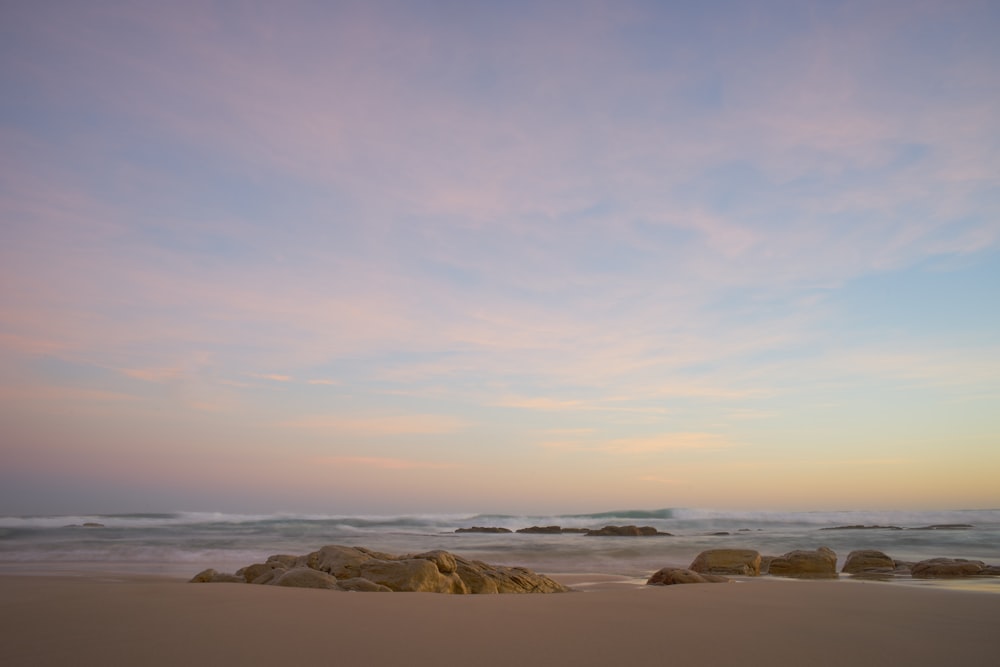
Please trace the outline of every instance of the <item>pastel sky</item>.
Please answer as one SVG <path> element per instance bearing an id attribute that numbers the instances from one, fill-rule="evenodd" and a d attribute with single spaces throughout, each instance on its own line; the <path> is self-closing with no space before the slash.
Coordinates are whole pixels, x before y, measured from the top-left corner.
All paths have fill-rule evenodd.
<path id="1" fill-rule="evenodd" d="M 101 511 L 550 512 L 672 507 L 803 509 L 1000 507 L 1000 38 L 1000 3 L 992 1 L 590 2 L 69 2 L 13 0 L 0 6 L 0 514 Z"/>

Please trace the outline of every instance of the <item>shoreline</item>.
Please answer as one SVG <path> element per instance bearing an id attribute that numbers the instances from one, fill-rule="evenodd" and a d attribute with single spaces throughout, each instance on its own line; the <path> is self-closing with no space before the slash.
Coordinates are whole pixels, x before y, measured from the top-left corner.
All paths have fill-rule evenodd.
<path id="1" fill-rule="evenodd" d="M 951 589 L 857 581 L 815 581 L 744 578 L 733 584 L 642 586 L 618 575 L 552 575 L 586 592 L 539 595 L 452 595 L 428 593 L 367 594 L 235 584 L 192 585 L 174 577 L 103 572 L 80 576 L 0 574 L 0 622 L 5 638 L 0 644 L 0 663 L 13 665 L 182 664 L 322 664 L 501 665 L 518 664 L 634 665 L 691 664 L 745 664 L 880 665 L 888 662 L 912 665 L 993 665 L 1000 645 L 994 626 L 1000 614 L 1000 596 Z"/>

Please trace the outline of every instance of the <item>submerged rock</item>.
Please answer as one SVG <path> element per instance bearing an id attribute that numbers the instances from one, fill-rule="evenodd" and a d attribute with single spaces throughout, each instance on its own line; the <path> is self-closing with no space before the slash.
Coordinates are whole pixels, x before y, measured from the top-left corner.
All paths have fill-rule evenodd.
<path id="1" fill-rule="evenodd" d="M 526 528 L 518 529 L 516 533 L 535 534 L 557 534 L 563 532 L 563 529 L 557 525 L 551 526 L 533 526 Z"/>
<path id="2" fill-rule="evenodd" d="M 935 558 L 918 562 L 911 568 L 911 575 L 915 578 L 954 578 L 981 575 L 987 567 L 982 561 L 975 561 L 963 559 Z"/>
<path id="3" fill-rule="evenodd" d="M 610 525 L 594 530 L 587 530 L 585 536 L 615 536 L 619 537 L 624 536 L 630 537 L 645 536 L 670 536 L 670 534 L 658 531 L 656 528 L 648 526 L 638 527 L 634 525 L 620 526 L 615 526 Z"/>
<path id="4" fill-rule="evenodd" d="M 667 567 L 661 569 L 652 575 L 646 582 L 647 585 L 670 585 L 700 583 L 727 583 L 731 580 L 724 576 L 711 574 L 702 574 L 686 568 L 679 568 Z"/>
<path id="5" fill-rule="evenodd" d="M 696 572 L 704 574 L 747 576 L 759 576 L 761 569 L 761 556 L 758 551 L 747 549 L 713 549 L 701 552 L 690 565 L 690 569 Z"/>
<path id="6" fill-rule="evenodd" d="M 511 529 L 500 527 L 488 527 L 472 526 L 474 527 L 463 528 L 459 528 L 454 531 L 456 533 L 512 533 Z"/>

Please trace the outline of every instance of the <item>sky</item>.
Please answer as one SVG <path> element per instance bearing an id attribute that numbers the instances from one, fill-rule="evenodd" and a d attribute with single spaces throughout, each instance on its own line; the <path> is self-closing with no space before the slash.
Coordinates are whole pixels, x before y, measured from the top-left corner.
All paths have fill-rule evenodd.
<path id="1" fill-rule="evenodd" d="M 1000 508 L 1000 28 L 1000 3 L 987 1 L 601 2 L 73 2 L 7 0 L 0 5 L 0 514 L 177 511 L 368 513 L 445 512 L 561 512 L 676 507 L 782 510 Z"/>

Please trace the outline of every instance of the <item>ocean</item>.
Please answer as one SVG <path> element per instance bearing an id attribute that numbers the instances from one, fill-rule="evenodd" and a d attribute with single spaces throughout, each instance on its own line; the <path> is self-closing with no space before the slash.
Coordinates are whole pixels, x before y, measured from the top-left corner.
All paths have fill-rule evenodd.
<path id="1" fill-rule="evenodd" d="M 495 564 L 524 566 L 543 573 L 606 573 L 640 579 L 665 566 L 686 567 L 699 552 L 713 548 L 752 548 L 768 556 L 826 545 L 838 553 L 840 564 L 852 549 L 879 549 L 897 560 L 916 561 L 935 557 L 968 558 L 1000 565 L 1000 510 L 789 512 L 676 509 L 628 510 L 562 515 L 412 514 L 394 516 L 318 514 L 269 514 L 247 515 L 200 512 L 0 517 L 0 573 L 124 573 L 188 577 L 207 567 L 230 572 L 274 554 L 306 554 L 328 544 L 360 546 L 396 554 L 442 549 Z M 600 537 L 578 534 L 456 533 L 456 529 L 477 526 L 517 529 L 553 525 L 569 528 L 598 528 L 608 525 L 651 526 L 672 536 Z M 844 526 L 869 526 L 847 530 Z"/>

